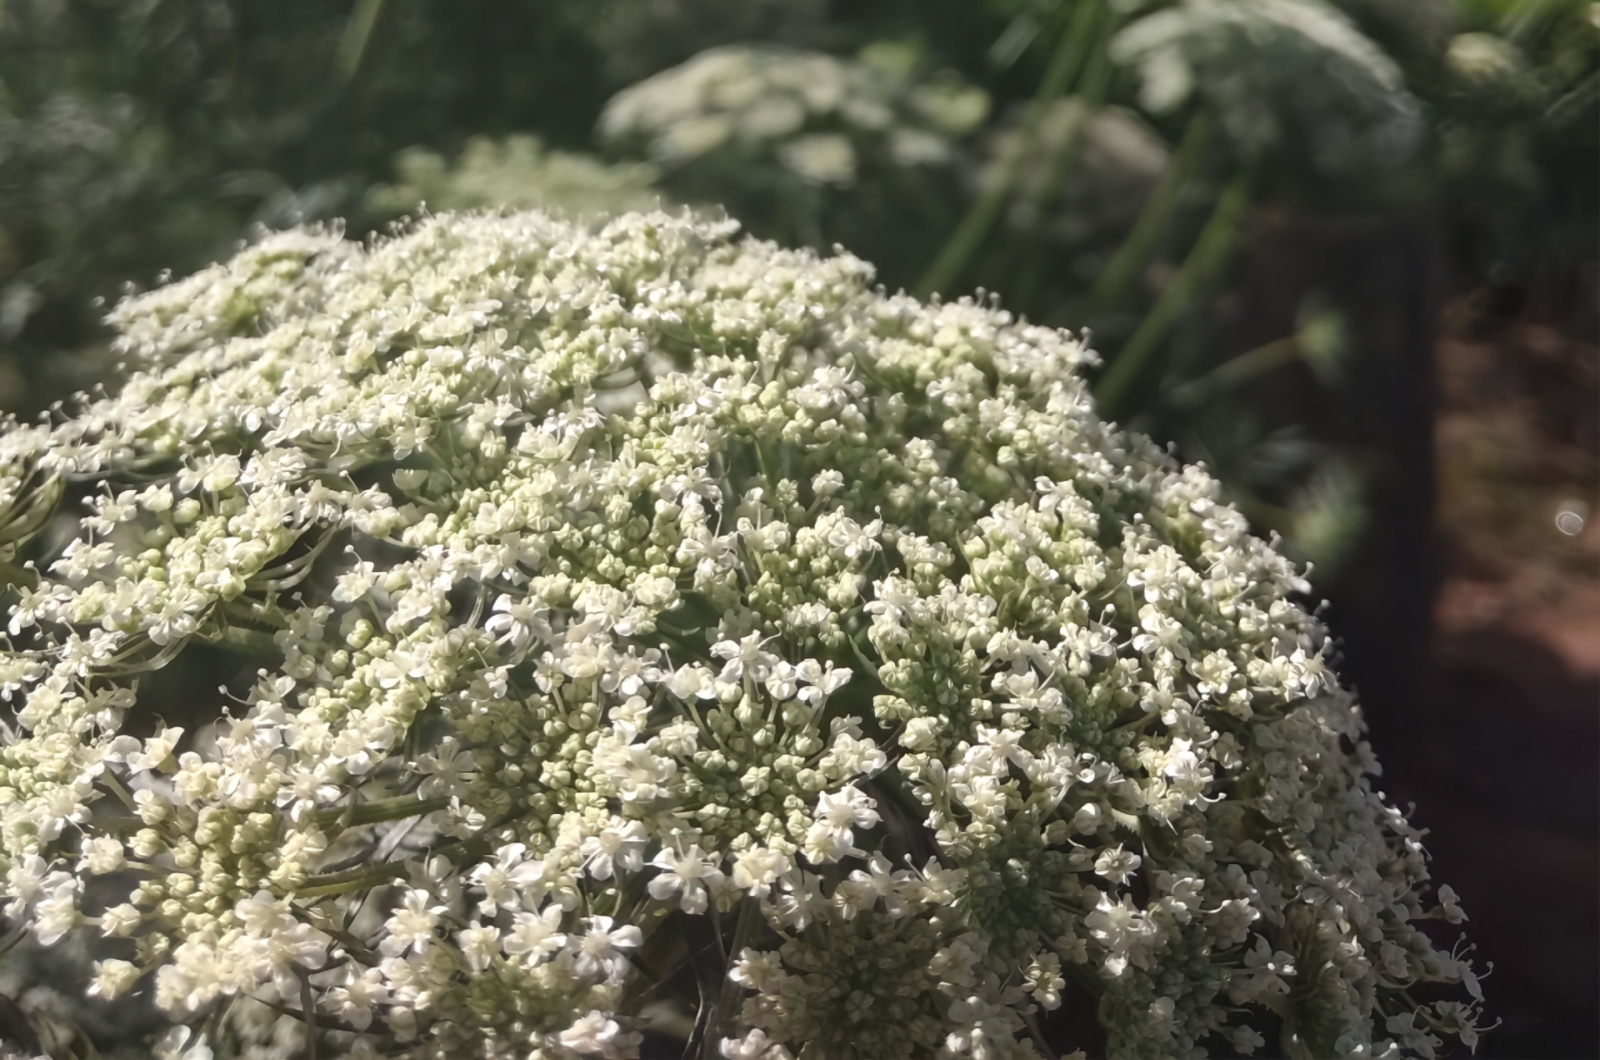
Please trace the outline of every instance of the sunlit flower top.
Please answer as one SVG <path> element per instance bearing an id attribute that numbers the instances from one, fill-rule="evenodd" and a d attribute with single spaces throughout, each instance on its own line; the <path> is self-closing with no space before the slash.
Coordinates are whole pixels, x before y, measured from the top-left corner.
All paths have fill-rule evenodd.
<path id="1" fill-rule="evenodd" d="M 0 853 L 7 909 L 47 944 L 82 931 L 119 939 L 90 990 L 107 998 L 146 985 L 163 1011 L 205 1035 L 213 1008 L 243 993 L 316 1016 L 353 1053 L 398 1040 L 416 1056 L 632 1056 L 669 999 L 653 983 L 700 975 L 706 1048 L 727 1057 L 1027 1056 L 1084 1046 L 1127 1057 L 1190 1056 L 1199 1046 L 1345 1056 L 1429 1055 L 1443 1031 L 1473 1038 L 1476 1001 L 1423 1004 L 1409 991 L 1426 980 L 1478 987 L 1460 952 L 1436 949 L 1422 922 L 1462 919 L 1448 887 L 1431 894 L 1419 835 L 1370 785 L 1375 768 L 1355 703 L 1329 670 L 1326 630 L 1296 601 L 1306 584 L 1219 496 L 1212 478 L 1096 418 L 1081 373 L 1096 358 L 1078 339 L 969 300 L 930 305 L 874 288 L 869 265 L 734 239 L 734 226 L 654 214 L 624 215 L 595 232 L 534 214 L 445 216 L 364 246 L 319 229 L 280 233 L 189 279 L 126 301 L 112 314 L 129 381 L 54 422 L 0 432 L 0 532 L 9 586 L 0 686 L 15 715 L 0 752 Z M 254 683 L 218 695 L 205 733 L 168 728 L 139 681 L 206 644 L 247 654 Z M 40 537 L 64 493 L 85 509 L 71 542 L 44 557 Z M 1066 1041 L 1054 1011 L 1097 1010 L 1106 1041 Z"/>

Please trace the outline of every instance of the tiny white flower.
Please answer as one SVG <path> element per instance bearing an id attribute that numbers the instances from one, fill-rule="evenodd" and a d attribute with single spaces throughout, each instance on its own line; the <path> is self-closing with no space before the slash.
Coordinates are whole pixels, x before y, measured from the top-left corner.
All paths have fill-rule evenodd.
<path id="1" fill-rule="evenodd" d="M 448 911 L 444 905 L 432 904 L 433 898 L 428 892 L 409 888 L 402 897 L 398 909 L 384 922 L 387 935 L 379 946 L 384 954 L 393 955 L 413 949 L 419 952 L 426 949 L 435 939 L 434 932 L 441 915 Z"/>
<path id="2" fill-rule="evenodd" d="M 502 945 L 505 952 L 513 956 L 525 956 L 529 963 L 536 964 L 553 954 L 558 952 L 566 945 L 567 936 L 559 930 L 564 911 L 557 905 L 550 905 L 538 913 L 523 911 L 514 914 L 512 929 L 505 935 Z"/>
<path id="3" fill-rule="evenodd" d="M 95 963 L 95 976 L 87 991 L 89 995 L 111 1000 L 123 995 L 137 980 L 141 973 L 137 966 L 127 961 L 113 958 L 99 961 Z"/>
<path id="4" fill-rule="evenodd" d="M 628 961 L 624 950 L 635 949 L 643 943 L 643 935 L 637 926 L 629 925 L 613 928 L 613 917 L 598 915 L 589 918 L 587 931 L 577 939 L 574 970 L 580 976 L 604 975 L 608 980 L 619 980 L 627 973 Z"/>
<path id="5" fill-rule="evenodd" d="M 579 852 L 585 857 L 588 874 L 595 880 L 609 880 L 619 871 L 634 872 L 643 867 L 643 851 L 650 841 L 650 835 L 643 823 L 636 819 L 612 824 L 598 833 L 585 838 Z"/>
<path id="6" fill-rule="evenodd" d="M 666 901 L 675 897 L 680 908 L 686 913 L 697 914 L 705 912 L 714 887 L 720 887 L 724 878 L 716 862 L 696 844 L 692 844 L 683 855 L 670 847 L 663 848 L 649 864 L 664 870 L 651 879 L 647 888 L 650 895 L 658 900 Z"/>
<path id="7" fill-rule="evenodd" d="M 615 1019 L 599 1011 L 591 1011 L 557 1036 L 557 1040 L 561 1047 L 578 1055 L 597 1055 L 608 1058 L 621 1056 L 630 1039 Z"/>
<path id="8" fill-rule="evenodd" d="M 492 925 L 474 924 L 457 933 L 457 945 L 472 971 L 481 973 L 486 970 L 494 958 L 499 955 L 501 946 L 501 932 Z"/>

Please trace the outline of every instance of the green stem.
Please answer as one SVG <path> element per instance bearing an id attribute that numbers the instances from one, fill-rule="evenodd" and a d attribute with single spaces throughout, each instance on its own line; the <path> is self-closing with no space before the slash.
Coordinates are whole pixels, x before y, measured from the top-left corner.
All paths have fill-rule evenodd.
<path id="1" fill-rule="evenodd" d="M 1031 1012 L 1023 1017 L 1030 1036 L 1034 1041 L 1043 1056 L 1050 1060 L 1055 1060 L 1056 1054 L 1049 1044 L 1036 1013 Z"/>
<path id="2" fill-rule="evenodd" d="M 1108 367 L 1094 390 L 1101 412 L 1109 418 L 1119 411 L 1132 384 L 1196 296 L 1228 262 L 1237 244 L 1252 195 L 1254 170 L 1247 168 L 1236 176 L 1226 189 L 1188 255 L 1149 313 Z"/>
<path id="3" fill-rule="evenodd" d="M 916 287 L 916 294 L 923 298 L 950 287 L 959 277 L 994 225 L 1024 165 L 1031 156 L 1045 117 L 1054 101 L 1064 92 L 1083 66 L 1093 36 L 1091 32 L 1103 8 L 1102 0 L 1080 0 L 1065 27 L 1054 54 L 1033 100 L 1025 123 L 1000 165 L 996 179 L 958 226 Z"/>
<path id="4" fill-rule="evenodd" d="M 851 635 L 846 638 L 849 645 L 856 658 L 862 666 L 865 673 L 881 683 L 878 667 L 865 653 L 857 641 L 855 636 Z"/>
<path id="5" fill-rule="evenodd" d="M 0 590 L 13 585 L 21 586 L 31 589 L 37 589 L 40 577 L 37 571 L 21 567 L 0 559 Z"/>
<path id="6" fill-rule="evenodd" d="M 315 911 L 290 903 L 289 908 L 292 915 L 337 940 L 354 959 L 369 966 L 376 966 L 379 962 L 379 955 L 370 949 L 358 939 L 335 923 L 329 918 Z"/>
<path id="7" fill-rule="evenodd" d="M 1100 30 L 1090 59 L 1082 74 L 1081 83 L 1074 96 L 1081 105 L 1070 113 L 1060 144 L 1043 162 L 1047 167 L 1044 177 L 1033 192 L 1033 203 L 1039 204 L 1060 188 L 1070 173 L 1076 159 L 1084 130 L 1093 114 L 1104 99 L 1112 68 L 1106 46 L 1113 25 L 1108 21 Z"/>
<path id="8" fill-rule="evenodd" d="M 252 601 L 245 597 L 223 602 L 222 613 L 224 617 L 241 622 L 247 622 L 265 626 L 271 626 L 278 630 L 289 629 L 290 622 L 280 609 L 263 601 Z"/>
<path id="9" fill-rule="evenodd" d="M 1136 732 L 1141 731 L 1155 720 L 1158 715 L 1154 712 L 1142 713 L 1126 722 L 1114 726 L 1109 732 L 1118 733 L 1127 731 Z"/>
<path id="10" fill-rule="evenodd" d="M 308 877 L 304 885 L 297 887 L 293 890 L 293 897 L 300 899 L 327 897 L 354 892 L 385 883 L 404 873 L 404 865 L 399 863 L 386 863 L 381 865 L 363 867 L 343 872 Z"/>
<path id="11" fill-rule="evenodd" d="M 282 654 L 272 634 L 230 625 L 214 635 L 202 638 L 209 644 L 240 654 L 255 658 L 277 658 Z"/>
<path id="12" fill-rule="evenodd" d="M 23 478 L 27 484 L 0 513 L 0 544 L 9 544 L 12 549 L 20 548 L 45 528 L 56 510 L 65 490 L 65 482 L 59 475 L 40 479 L 40 474 L 36 469 Z"/>
<path id="13" fill-rule="evenodd" d="M 413 796 L 399 796 L 391 798 L 374 800 L 347 807 L 337 807 L 312 813 L 309 818 L 319 829 L 335 824 L 349 827 L 388 821 L 401 820 L 448 807 L 451 802 L 445 796 L 428 799 L 418 799 Z"/>
<path id="14" fill-rule="evenodd" d="M 110 769 L 106 768 L 101 775 L 102 781 L 117 799 L 130 811 L 137 813 L 137 806 L 131 795 Z"/>
<path id="15" fill-rule="evenodd" d="M 342 82 L 353 78 L 359 67 L 370 39 L 371 34 L 383 7 L 385 0 L 357 0 L 356 6 L 346 23 L 336 56 L 336 66 Z"/>
<path id="16" fill-rule="evenodd" d="M 280 1014 L 299 1020 L 304 1020 L 314 1023 L 317 1027 L 354 1035 L 388 1035 L 393 1033 L 382 1018 L 375 1019 L 363 1030 L 335 1017 L 317 1013 L 307 1016 L 303 1011 L 295 1010 L 278 1001 L 269 1000 L 265 998 L 254 998 Z M 214 1009 L 214 1013 L 224 1013 L 228 1010 L 225 1004 Z M 213 1040 L 215 1031 L 207 1031 L 207 1040 Z M 220 1017 L 215 1015 L 211 1017 L 216 1025 L 220 1025 Z"/>
<path id="17" fill-rule="evenodd" d="M 1543 118 L 1547 126 L 1559 130 L 1565 127 L 1569 121 L 1580 120 L 1585 112 L 1600 95 L 1600 73 L 1594 73 L 1580 81 L 1569 91 L 1565 93 L 1547 108 Z"/>
<path id="18" fill-rule="evenodd" d="M 1126 239 L 1121 243 L 1089 295 L 1089 303 L 1096 307 L 1108 307 L 1116 304 L 1147 261 L 1159 238 L 1168 227 L 1182 192 L 1189 184 L 1214 128 L 1214 120 L 1208 111 L 1201 110 L 1190 120 L 1178 147 Z"/>
<path id="19" fill-rule="evenodd" d="M 271 593 L 280 593 L 293 588 L 300 584 L 310 572 L 316 561 L 334 538 L 333 534 L 325 534 L 312 544 L 307 552 L 284 563 L 279 567 L 260 571 L 246 583 L 249 589 L 265 590 Z"/>
<path id="20" fill-rule="evenodd" d="M 123 836 L 131 836 L 147 826 L 141 818 L 108 815 L 93 817 L 88 823 L 101 833 Z"/>
<path id="21" fill-rule="evenodd" d="M 708 1022 L 702 1045 L 702 1057 L 706 1060 L 714 1060 L 719 1054 L 720 1041 L 730 1013 L 736 1010 L 741 988 L 728 977 L 725 970 L 718 999 Z M 736 960 L 745 946 L 759 916 L 759 905 L 756 899 L 747 896 L 742 901 L 728 955 L 729 964 Z"/>
<path id="22" fill-rule="evenodd" d="M 1559 17 L 1563 10 L 1572 6 L 1561 0 L 1521 0 L 1510 5 L 1501 18 L 1497 27 L 1501 35 L 1520 47 L 1527 48 L 1536 43 Z"/>
<path id="23" fill-rule="evenodd" d="M 314 993 L 307 974 L 303 969 L 297 968 L 295 970 L 300 982 L 300 996 L 302 1007 L 302 1014 L 306 1027 L 306 1049 L 309 1060 L 319 1060 L 319 1041 L 315 1019 L 316 1014 Z"/>
<path id="24" fill-rule="evenodd" d="M 617 921 L 623 923 L 635 923 L 644 903 L 648 879 L 643 872 L 632 872 L 629 877 L 628 882 L 617 889 L 616 904 L 612 912 Z"/>
<path id="25" fill-rule="evenodd" d="M 1301 347 L 1297 336 L 1289 336 L 1263 345 L 1231 359 L 1206 374 L 1175 389 L 1170 399 L 1171 404 L 1178 407 L 1194 407 L 1226 391 L 1242 385 L 1275 368 L 1292 363 L 1301 357 Z"/>
<path id="26" fill-rule="evenodd" d="M 3 956 L 29 936 L 30 931 L 28 922 L 23 920 L 0 940 L 0 956 Z"/>

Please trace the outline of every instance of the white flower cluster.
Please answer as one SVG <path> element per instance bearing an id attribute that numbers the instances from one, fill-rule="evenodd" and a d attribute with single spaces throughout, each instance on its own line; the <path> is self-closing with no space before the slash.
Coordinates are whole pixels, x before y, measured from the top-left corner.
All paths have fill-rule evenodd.
<path id="1" fill-rule="evenodd" d="M 1136 69 L 1142 82 L 1141 101 L 1153 113 L 1172 112 L 1196 93 L 1209 98 L 1231 136 L 1248 153 L 1287 144 L 1301 149 L 1316 169 L 1334 176 L 1403 166 L 1424 139 L 1422 106 L 1408 89 L 1401 69 L 1339 5 L 1325 0 L 1183 0 L 1159 7 L 1126 27 L 1111 41 L 1111 57 Z M 1425 4 L 1407 4 L 1393 9 L 1421 9 Z"/>
<path id="2" fill-rule="evenodd" d="M 1420 835 L 1375 791 L 1358 709 L 1327 668 L 1325 630 L 1291 598 L 1305 584 L 1218 496 L 1214 480 L 1096 418 L 1080 372 L 1095 356 L 1071 336 L 969 301 L 928 305 L 873 289 L 868 265 L 733 239 L 733 226 L 655 214 L 626 214 L 594 232 L 536 214 L 443 216 L 366 247 L 314 229 L 274 235 L 225 264 L 122 304 L 113 316 L 132 378 L 65 419 L 0 432 L 0 532 L 8 584 L 0 683 L 13 722 L 0 746 L 0 863 L 6 907 L 45 943 L 91 931 L 124 948 L 99 964 L 92 995 L 150 988 L 159 1007 L 203 1037 L 229 998 L 261 998 L 357 1054 L 379 1040 L 420 1057 L 633 1056 L 673 996 L 704 999 L 695 1038 L 726 1057 L 1030 1056 L 1060 1050 L 1050 1012 L 1097 1012 L 1111 1056 L 1199 1056 L 1208 1043 L 1247 1052 L 1270 1034 L 1293 1055 L 1430 1056 L 1444 1031 L 1472 1039 L 1477 1003 L 1414 1001 L 1418 982 L 1477 984 L 1465 959 L 1430 942 L 1421 922 L 1462 919 L 1447 887 L 1430 900 Z M 165 727 L 142 679 L 204 645 L 244 653 L 260 668 L 243 708 L 218 705 L 204 733 Z M 35 566 L 25 558 L 64 493 L 85 505 L 77 538 Z"/>
<path id="3" fill-rule="evenodd" d="M 867 52 L 865 61 L 770 46 L 732 45 L 711 49 L 623 91 L 609 102 L 599 124 L 602 135 L 614 143 L 640 143 L 649 157 L 666 166 L 678 166 L 718 151 L 771 159 L 809 184 L 845 186 L 855 182 L 863 153 L 886 151 L 896 166 L 914 166 L 948 162 L 954 141 L 973 129 L 987 113 L 987 95 L 950 75 L 913 82 L 902 58 L 890 47 Z"/>
<path id="4" fill-rule="evenodd" d="M 403 149 L 396 157 L 397 183 L 371 188 L 364 199 L 367 210 L 384 217 L 410 216 L 424 207 L 437 212 L 491 208 L 537 209 L 580 221 L 622 212 L 660 207 L 664 197 L 655 185 L 659 175 L 654 166 L 643 163 L 606 164 L 588 155 L 551 148 L 534 135 L 520 134 L 497 140 L 484 137 L 471 138 L 452 162 L 424 147 Z"/>

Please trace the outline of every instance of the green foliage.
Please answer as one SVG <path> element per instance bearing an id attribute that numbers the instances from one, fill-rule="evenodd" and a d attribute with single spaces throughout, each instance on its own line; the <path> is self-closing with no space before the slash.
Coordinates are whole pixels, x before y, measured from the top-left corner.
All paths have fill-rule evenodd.
<path id="1" fill-rule="evenodd" d="M 364 188 L 385 175 L 395 149 L 412 143 L 454 149 L 470 133 L 536 127 L 555 140 L 582 139 L 606 92 L 592 77 L 597 8 L 575 1 L 503 4 L 496 19 L 464 18 L 446 6 L 359 4 L 354 10 L 316 0 L 160 0 L 110 4 L 84 0 L 9 0 L 0 17 L 0 289 L 0 407 L 31 410 L 109 375 L 99 308 L 127 283 L 149 284 L 160 270 L 188 271 L 226 254 L 258 224 L 274 227 L 344 214 L 360 203 Z"/>
<path id="2" fill-rule="evenodd" d="M 1451 199 L 1451 218 L 1460 233 L 1466 265 L 1501 281 L 1593 258 L 1600 221 L 1593 192 L 1596 167 L 1600 162 L 1600 30 L 1591 4 L 1567 0 L 1525 0 L 1521 3 L 1473 4 L 1465 32 L 1449 41 L 1434 92 L 1441 115 L 1437 164 L 1441 184 Z"/>

